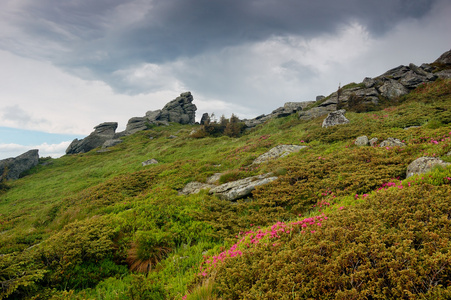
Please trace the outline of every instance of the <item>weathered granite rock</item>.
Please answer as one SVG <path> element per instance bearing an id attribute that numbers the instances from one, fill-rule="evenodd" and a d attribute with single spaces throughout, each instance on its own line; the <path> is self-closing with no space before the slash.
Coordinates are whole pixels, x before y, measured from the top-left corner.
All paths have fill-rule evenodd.
<path id="1" fill-rule="evenodd" d="M 95 130 L 88 136 L 80 140 L 76 139 L 72 141 L 72 142 L 66 150 L 66 154 L 84 153 L 101 146 L 108 140 L 115 138 L 115 130 L 117 129 L 118 123 L 116 122 L 106 122 L 98 125 L 94 128 Z"/>
<path id="2" fill-rule="evenodd" d="M 37 165 L 39 161 L 38 149 L 34 149 L 26 152 L 14 158 L 9 158 L 0 160 L 0 180 L 2 180 L 4 175 L 6 180 L 14 180 L 20 178 L 21 174 Z"/>
<path id="3" fill-rule="evenodd" d="M 404 95 L 408 93 L 408 89 L 403 85 L 397 81 L 389 79 L 381 86 L 379 88 L 381 95 L 389 99 L 393 99 L 400 96 Z"/>
<path id="4" fill-rule="evenodd" d="M 407 178 L 417 174 L 421 174 L 426 173 L 430 171 L 435 167 L 439 166 L 444 167 L 450 166 L 451 164 L 451 163 L 445 162 L 442 160 L 438 158 L 432 157 L 420 157 L 409 164 L 407 168 L 406 175 Z"/>
<path id="5" fill-rule="evenodd" d="M 252 128 L 261 124 L 262 124 L 268 120 L 275 118 L 279 118 L 288 116 L 297 112 L 304 110 L 310 104 L 314 103 L 314 101 L 306 101 L 304 102 L 286 102 L 283 107 L 280 107 L 271 112 L 270 114 L 257 116 L 256 118 L 248 120 L 243 120 L 247 128 Z"/>
<path id="6" fill-rule="evenodd" d="M 329 114 L 331 112 L 336 111 L 337 106 L 338 105 L 334 104 L 332 105 L 315 107 L 309 110 L 304 111 L 300 111 L 298 114 L 300 120 L 304 120 L 306 121 L 322 116 Z"/>
<path id="7" fill-rule="evenodd" d="M 400 140 L 395 138 L 393 138 L 389 137 L 389 138 L 381 142 L 380 147 L 403 147 L 407 145 Z"/>
<path id="8" fill-rule="evenodd" d="M 216 185 L 194 181 L 187 184 L 183 189 L 179 191 L 179 195 L 187 195 L 199 193 L 202 190 L 206 189 L 210 189 L 216 187 Z"/>
<path id="9" fill-rule="evenodd" d="M 134 117 L 130 119 L 129 120 L 127 124 L 126 129 L 127 134 L 132 134 L 136 132 L 145 130 L 149 129 L 150 123 L 147 117 Z"/>
<path id="10" fill-rule="evenodd" d="M 256 159 L 253 162 L 253 164 L 258 164 L 262 163 L 289 155 L 289 154 L 300 151 L 301 149 L 306 148 L 306 146 L 294 145 L 278 145 L 267 152 L 261 155 Z"/>
<path id="11" fill-rule="evenodd" d="M 185 92 L 175 99 L 166 104 L 161 111 L 161 113 L 155 121 L 162 121 L 173 122 L 183 124 L 195 124 L 195 113 L 197 109 L 193 103 L 192 105 L 193 97 L 190 92 Z"/>
<path id="12" fill-rule="evenodd" d="M 214 194 L 221 199 L 231 201 L 233 201 L 249 196 L 255 188 L 255 187 L 269 183 L 277 179 L 277 177 L 271 176 L 273 174 L 269 173 L 268 174 L 260 175 L 247 178 L 231 182 L 229 182 L 213 188 L 209 192 L 210 194 Z"/>
<path id="13" fill-rule="evenodd" d="M 206 183 L 210 184 L 214 184 L 219 181 L 219 180 L 222 175 L 222 173 L 215 173 L 215 174 L 207 178 Z"/>
<path id="14" fill-rule="evenodd" d="M 434 63 L 439 64 L 447 65 L 451 65 L 451 50 L 449 50 L 441 55 Z"/>
<path id="15" fill-rule="evenodd" d="M 369 140 L 367 136 L 358 136 L 355 142 L 356 147 L 357 146 L 368 146 L 370 145 Z"/>
<path id="16" fill-rule="evenodd" d="M 122 140 L 118 139 L 113 139 L 105 141 L 103 145 L 102 144 L 102 148 L 107 148 L 115 146 L 123 142 Z"/>
<path id="17" fill-rule="evenodd" d="M 322 124 L 322 127 L 325 128 L 338 125 L 345 124 L 349 123 L 349 121 L 344 115 L 345 112 L 347 112 L 343 109 L 332 112 L 329 113 L 329 114 L 324 120 Z"/>
<path id="18" fill-rule="evenodd" d="M 323 95 L 320 95 L 316 96 L 315 100 L 318 101 L 320 101 L 324 99 L 326 97 Z"/>
<path id="19" fill-rule="evenodd" d="M 373 138 L 369 140 L 369 143 L 371 147 L 372 147 L 376 146 L 377 140 L 378 142 L 378 138 Z"/>
<path id="20" fill-rule="evenodd" d="M 147 160 L 143 162 L 142 161 L 142 166 L 145 166 L 153 164 L 157 164 L 159 163 L 156 159 L 152 158 L 152 159 Z"/>

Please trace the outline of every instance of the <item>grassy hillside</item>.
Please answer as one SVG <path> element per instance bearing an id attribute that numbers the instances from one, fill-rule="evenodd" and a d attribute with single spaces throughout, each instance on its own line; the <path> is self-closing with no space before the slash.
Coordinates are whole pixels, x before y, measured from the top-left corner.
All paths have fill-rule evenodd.
<path id="1" fill-rule="evenodd" d="M 18 180 L 6 183 L 7 189 L 0 194 L 0 298 L 9 299 L 334 299 L 441 299 L 451 297 L 451 168 L 437 168 L 430 173 L 405 179 L 407 165 L 419 156 L 434 156 L 451 162 L 451 108 L 451 80 L 437 80 L 376 111 L 361 113 L 347 112 L 349 124 L 326 128 L 320 127 L 324 116 L 307 122 L 298 120 L 297 115 L 271 120 L 237 138 L 223 136 L 192 139 L 189 133 L 198 126 L 176 125 L 157 127 L 125 137 L 123 143 L 104 153 L 91 152 L 54 159 L 42 159 L 43 163 Z M 280 177 L 275 182 L 258 187 L 249 198 L 230 203 L 204 192 L 187 196 L 177 194 L 188 182 L 201 181 L 218 172 L 225 173 L 221 180 L 226 181 L 272 172 Z M 262 165 L 250 166 L 253 160 L 273 147 L 282 144 L 296 144 L 309 146 L 299 152 Z M 392 137 L 405 141 L 407 147 L 356 147 L 353 141 L 362 134 L 382 140 Z M 154 158 L 160 163 L 143 167 L 141 162 Z"/>

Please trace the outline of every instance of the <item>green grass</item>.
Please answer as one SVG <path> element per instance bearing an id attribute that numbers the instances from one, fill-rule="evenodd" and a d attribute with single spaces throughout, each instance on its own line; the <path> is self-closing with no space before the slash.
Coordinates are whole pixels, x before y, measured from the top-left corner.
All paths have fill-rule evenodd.
<path id="1" fill-rule="evenodd" d="M 188 299 L 218 299 L 230 292 L 216 289 L 216 281 L 221 287 L 226 278 L 212 276 L 206 279 L 198 276 L 200 265 L 206 255 L 216 255 L 236 243 L 236 235 L 259 226 L 264 228 L 280 221 L 291 221 L 324 213 L 337 213 L 342 206 L 356 209 L 367 201 L 361 196 L 368 193 L 368 199 L 379 198 L 378 188 L 388 181 L 401 180 L 403 184 L 434 185 L 434 193 L 447 186 L 450 169 L 437 169 L 426 176 L 404 179 L 407 165 L 419 156 L 435 156 L 451 162 L 451 157 L 444 155 L 451 150 L 451 80 L 440 80 L 419 88 L 390 106 L 375 112 L 359 113 L 347 112 L 349 124 L 327 128 L 321 128 L 322 118 L 300 122 L 296 115 L 270 120 L 237 138 L 224 136 L 195 139 L 188 136 L 197 125 L 175 125 L 156 127 L 123 138 L 124 142 L 103 153 L 92 152 L 51 159 L 31 170 L 26 177 L 6 183 L 9 188 L 0 194 L 0 255 L 0 281 L 16 283 L 0 291 L 2 296 L 10 295 L 9 299 L 43 298 L 66 299 L 130 299 L 131 295 L 137 299 L 150 296 L 165 299 L 179 299 L 188 293 Z M 279 176 L 278 181 L 256 188 L 252 197 L 232 203 L 220 200 L 205 192 L 187 196 L 178 195 L 178 191 L 191 181 L 203 181 L 217 172 L 224 173 L 221 182 L 272 172 Z M 308 146 L 301 151 L 257 167 L 249 167 L 253 160 L 273 147 L 281 144 L 295 144 Z M 129 251 L 134 247 L 147 250 L 153 269 L 146 277 L 122 271 L 133 257 Z M 408 145 L 402 148 L 356 147 L 353 140 L 360 135 L 379 138 L 379 142 L 391 136 L 403 140 Z M 87 249 L 76 243 L 89 228 L 98 228 L 96 234 L 104 241 Z M 80 278 L 88 269 L 90 280 L 83 283 L 68 278 Z M 155 158 L 160 163 L 143 167 L 140 162 Z M 72 250 L 62 247 L 76 234 L 82 234 L 73 240 Z M 329 206 L 319 208 L 321 201 L 329 202 Z M 175 134 L 175 140 L 166 138 Z M 404 129 L 411 126 L 421 127 Z"/>

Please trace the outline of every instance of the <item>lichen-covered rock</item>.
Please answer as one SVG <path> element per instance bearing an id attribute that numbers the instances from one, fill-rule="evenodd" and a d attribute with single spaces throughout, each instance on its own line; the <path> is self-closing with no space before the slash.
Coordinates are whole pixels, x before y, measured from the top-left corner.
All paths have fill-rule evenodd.
<path id="1" fill-rule="evenodd" d="M 243 179 L 231 182 L 229 182 L 213 188 L 209 192 L 210 194 L 214 194 L 221 199 L 229 201 L 235 201 L 235 200 L 249 196 L 255 188 L 257 186 L 267 184 L 277 179 L 278 178 L 274 176 L 270 176 L 273 174 L 269 173 L 267 174 L 250 177 Z"/>
<path id="2" fill-rule="evenodd" d="M 332 112 L 330 112 L 326 118 L 324 120 L 322 124 L 322 127 L 325 128 L 338 125 L 345 124 L 349 123 L 349 121 L 344 115 L 345 112 L 347 112 L 343 109 Z"/>
<path id="3" fill-rule="evenodd" d="M 202 190 L 216 187 L 216 185 L 206 183 L 196 182 L 198 181 L 194 181 L 189 183 L 183 188 L 183 189 L 179 191 L 179 195 L 187 195 L 199 193 Z"/>
<path id="4" fill-rule="evenodd" d="M 294 152 L 297 152 L 304 148 L 306 148 L 306 146 L 294 145 L 278 145 L 267 152 L 261 155 L 256 159 L 253 162 L 253 164 L 258 164 L 263 163 L 268 161 L 286 156 Z"/>
<path id="5" fill-rule="evenodd" d="M 407 145 L 400 140 L 396 138 L 392 138 L 390 137 L 382 142 L 381 141 L 380 147 L 403 147 Z"/>
<path id="6" fill-rule="evenodd" d="M 373 138 L 369 140 L 369 142 L 370 146 L 374 147 L 374 145 L 375 147 L 378 140 L 378 138 Z"/>
<path id="7" fill-rule="evenodd" d="M 156 159 L 152 158 L 152 159 L 147 160 L 143 162 L 142 161 L 142 166 L 145 166 L 153 164 L 157 164 L 159 163 Z"/>
<path id="8" fill-rule="evenodd" d="M 9 158 L 0 160 L 0 180 L 2 180 L 4 175 L 6 180 L 14 180 L 19 178 L 24 172 L 29 170 L 37 165 L 39 161 L 39 155 L 37 149 L 33 149 L 26 152 L 14 158 Z"/>
<path id="9" fill-rule="evenodd" d="M 406 177 L 410 177 L 415 175 L 417 174 L 421 174 L 426 173 L 430 171 L 435 167 L 439 166 L 444 167 L 451 165 L 451 163 L 445 162 L 442 160 L 438 158 L 432 157 L 420 157 L 408 165 L 406 173 Z"/>
<path id="10" fill-rule="evenodd" d="M 367 136 L 358 136 L 355 142 L 356 147 L 357 146 L 368 146 L 370 145 L 369 140 Z"/>

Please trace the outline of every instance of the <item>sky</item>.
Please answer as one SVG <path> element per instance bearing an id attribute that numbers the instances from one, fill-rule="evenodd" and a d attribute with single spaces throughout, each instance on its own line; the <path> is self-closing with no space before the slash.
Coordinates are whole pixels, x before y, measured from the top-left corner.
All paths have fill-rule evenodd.
<path id="1" fill-rule="evenodd" d="M 361 81 L 366 77 L 374 77 L 400 65 L 430 63 L 451 48 L 451 0 L 164 0 L 1 0 L 0 5 L 0 159 L 17 156 L 31 149 L 38 149 L 41 157 L 60 157 L 74 138 L 82 138 L 90 134 L 95 126 L 103 122 L 119 122 L 118 131 L 124 130 L 129 118 L 144 116 L 147 111 L 159 109 L 185 91 L 192 91 L 198 119 L 206 112 L 228 117 L 233 113 L 242 118 L 251 118 L 268 113 L 288 102 L 312 101 L 319 95 L 328 95 L 344 84 Z"/>

